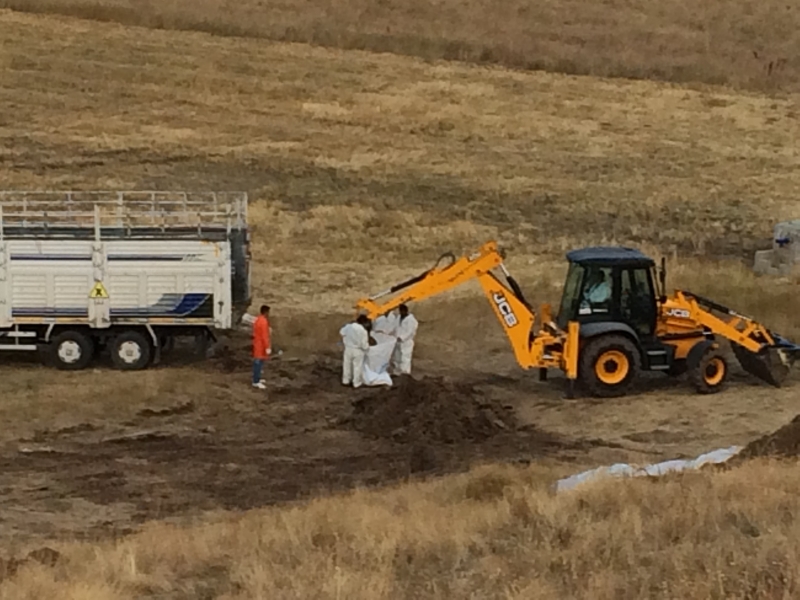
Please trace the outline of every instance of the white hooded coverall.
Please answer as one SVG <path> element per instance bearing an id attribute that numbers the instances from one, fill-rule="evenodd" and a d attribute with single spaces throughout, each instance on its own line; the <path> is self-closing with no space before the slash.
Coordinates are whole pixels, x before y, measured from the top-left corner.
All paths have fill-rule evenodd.
<path id="1" fill-rule="evenodd" d="M 409 314 L 399 322 L 396 332 L 398 340 L 395 352 L 394 361 L 394 367 L 395 371 L 401 374 L 411 374 L 411 364 L 415 337 L 418 327 L 418 322 L 413 314 Z"/>
<path id="2" fill-rule="evenodd" d="M 376 333 L 381 333 L 386 335 L 395 336 L 398 324 L 399 324 L 399 315 L 390 312 L 388 315 L 381 315 L 376 318 L 373 323 L 372 331 Z"/>
<path id="3" fill-rule="evenodd" d="M 352 322 L 341 328 L 340 333 L 344 345 L 343 368 L 342 383 L 347 386 L 352 382 L 354 387 L 359 388 L 363 383 L 363 367 L 366 354 L 369 349 L 369 338 L 367 330 L 358 323 Z"/>
<path id="4" fill-rule="evenodd" d="M 397 339 L 397 327 L 399 323 L 399 315 L 390 312 L 388 315 L 382 315 L 377 317 L 373 322 L 371 336 L 378 344 L 382 344 L 392 342 L 396 343 Z M 392 349 L 392 355 L 394 352 L 394 345 Z"/>

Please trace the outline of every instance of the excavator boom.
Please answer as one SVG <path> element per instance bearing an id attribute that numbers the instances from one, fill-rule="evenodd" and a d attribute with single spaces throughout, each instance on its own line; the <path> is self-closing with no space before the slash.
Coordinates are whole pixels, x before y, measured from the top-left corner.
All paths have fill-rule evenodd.
<path id="1" fill-rule="evenodd" d="M 423 300 L 451 289 L 489 272 L 503 264 L 503 257 L 494 242 L 487 242 L 476 253 L 456 259 L 452 252 L 441 256 L 434 267 L 415 277 L 369 297 L 358 301 L 357 308 L 366 312 L 367 316 L 371 319 L 388 312 L 407 302 Z M 447 266 L 439 266 L 444 258 L 449 258 L 453 261 Z M 393 296 L 383 302 L 377 301 L 388 296 Z"/>
<path id="2" fill-rule="evenodd" d="M 548 306 L 543 307 L 540 316 L 541 331 L 536 336 L 533 331 L 538 317 L 525 299 L 519 286 L 503 264 L 503 258 L 495 242 L 487 242 L 476 253 L 456 259 L 452 254 L 442 255 L 433 268 L 417 276 L 374 295 L 357 301 L 356 308 L 372 319 L 387 313 L 404 303 L 423 300 L 452 289 L 477 278 L 497 318 L 506 333 L 519 365 L 524 368 L 561 368 L 571 381 L 577 377 L 578 324 L 571 324 L 567 332 L 561 331 L 551 319 Z M 492 272 L 499 268 L 505 277 L 506 283 Z M 441 267 L 442 259 L 449 257 L 451 262 Z"/>

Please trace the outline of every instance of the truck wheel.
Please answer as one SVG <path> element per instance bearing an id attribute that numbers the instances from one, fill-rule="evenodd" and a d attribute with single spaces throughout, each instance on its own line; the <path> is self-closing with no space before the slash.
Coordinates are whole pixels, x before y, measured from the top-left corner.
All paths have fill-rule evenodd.
<path id="1" fill-rule="evenodd" d="M 590 339 L 581 352 L 579 367 L 579 378 L 583 386 L 593 395 L 599 397 L 615 397 L 625 395 L 632 385 L 640 369 L 640 355 L 638 349 L 634 343 L 626 337 L 617 335 L 607 335 L 594 339 Z"/>
<path id="2" fill-rule="evenodd" d="M 147 368 L 150 362 L 152 355 L 151 343 L 147 337 L 137 331 L 127 331 L 115 337 L 110 345 L 111 360 L 116 368 L 122 370 L 141 370 Z"/>
<path id="3" fill-rule="evenodd" d="M 81 370 L 87 367 L 93 359 L 95 349 L 93 341 L 89 336 L 74 330 L 68 330 L 55 335 L 50 342 L 50 359 L 59 370 Z"/>
<path id="4" fill-rule="evenodd" d="M 719 392 L 724 388 L 729 371 L 727 362 L 719 352 L 713 349 L 708 349 L 703 355 L 697 366 L 689 371 L 689 377 L 690 381 L 698 393 L 707 394 Z"/>

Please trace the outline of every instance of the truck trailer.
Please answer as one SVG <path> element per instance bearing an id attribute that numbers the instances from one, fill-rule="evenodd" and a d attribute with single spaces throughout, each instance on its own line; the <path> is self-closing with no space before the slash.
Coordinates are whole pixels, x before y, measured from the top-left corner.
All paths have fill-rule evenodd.
<path id="1" fill-rule="evenodd" d="M 64 192 L 0 191 L 0 351 L 38 352 L 47 363 L 64 370 L 86 369 L 101 353 L 107 352 L 115 369 L 139 371 L 159 362 L 162 349 L 172 346 L 177 337 L 192 337 L 203 345 L 217 338 L 214 333 L 234 328 L 250 306 L 250 244 L 247 217 L 247 194 L 242 192 L 212 192 L 118 191 Z"/>

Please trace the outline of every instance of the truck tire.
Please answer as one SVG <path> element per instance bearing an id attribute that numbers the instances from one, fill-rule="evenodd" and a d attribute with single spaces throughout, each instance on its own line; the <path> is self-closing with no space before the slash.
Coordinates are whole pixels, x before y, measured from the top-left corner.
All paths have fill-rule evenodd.
<path id="1" fill-rule="evenodd" d="M 147 336 L 137 331 L 130 330 L 122 333 L 116 336 L 112 341 L 110 345 L 110 352 L 112 362 L 117 369 L 129 371 L 146 369 L 150 363 L 152 356 L 152 350 L 151 343 Z"/>
<path id="2" fill-rule="evenodd" d="M 592 396 L 607 398 L 625 395 L 631 387 L 640 369 L 641 359 L 637 346 L 627 337 L 618 335 L 606 335 L 590 339 L 581 351 L 578 376 L 582 385 Z"/>
<path id="3" fill-rule="evenodd" d="M 727 381 L 729 370 L 727 362 L 723 356 L 715 349 L 709 348 L 700 359 L 699 363 L 693 368 L 689 370 L 689 380 L 698 392 L 702 394 L 709 394 L 719 392 L 724 388 Z"/>
<path id="4" fill-rule="evenodd" d="M 81 370 L 86 368 L 92 361 L 95 351 L 94 344 L 90 336 L 76 330 L 67 330 L 53 336 L 50 345 L 49 358 L 56 367 L 61 370 Z"/>

